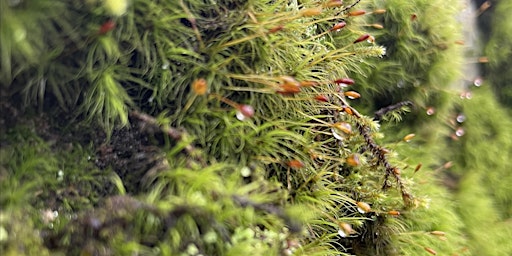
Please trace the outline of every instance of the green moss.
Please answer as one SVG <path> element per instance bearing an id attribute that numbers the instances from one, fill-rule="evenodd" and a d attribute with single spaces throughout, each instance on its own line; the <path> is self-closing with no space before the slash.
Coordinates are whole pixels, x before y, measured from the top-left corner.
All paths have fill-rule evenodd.
<path id="1" fill-rule="evenodd" d="M 453 15 L 458 7 L 439 2 L 374 1 L 360 4 L 354 8 L 386 8 L 386 13 L 351 17 L 343 7 L 316 9 L 317 1 L 219 1 L 214 4 L 201 1 L 168 1 L 164 3 L 142 0 L 117 2 L 121 6 L 113 6 L 111 1 L 70 1 L 61 5 L 74 11 L 60 17 L 57 8 L 48 15 L 27 22 L 16 19 L 14 14 L 32 12 L 32 1 L 12 7 L 2 2 L 2 17 L 17 22 L 1 24 L 5 27 L 32 24 L 50 24 L 58 33 L 55 38 L 38 37 L 44 44 L 59 50 L 52 53 L 34 44 L 33 53 L 11 43 L 8 52 L 2 52 L 2 89 L 27 101 L 19 106 L 7 100 L 0 107 L 29 108 L 28 102 L 36 98 L 42 111 L 57 107 L 71 111 L 73 118 L 68 129 L 58 129 L 52 135 L 73 131 L 79 134 L 68 149 L 62 148 L 63 136 L 59 136 L 55 145 L 49 145 L 31 130 L 13 129 L 2 138 L 2 188 L 11 192 L 0 197 L 2 205 L 17 209 L 31 203 L 30 212 L 36 219 L 41 209 L 58 209 L 59 217 L 50 223 L 35 220 L 33 229 L 45 233 L 40 239 L 51 253 L 105 255 L 145 254 L 182 255 L 237 255 L 249 252 L 259 255 L 296 254 L 310 255 L 349 254 L 374 255 L 415 254 L 427 247 L 446 254 L 461 252 L 466 242 L 461 236 L 462 222 L 455 214 L 447 190 L 439 187 L 436 167 L 440 164 L 436 155 L 423 156 L 423 151 L 438 152 L 443 138 L 436 127 L 447 115 L 446 107 L 452 99 L 445 87 L 457 74 L 461 50 L 453 44 L 458 35 Z M 384 129 L 370 117 L 360 114 L 334 81 L 358 73 L 355 89 L 362 92 L 366 110 L 400 100 L 413 100 L 419 109 L 434 105 L 439 111 L 425 125 L 403 128 L 383 122 Z M 41 55 L 43 62 L 30 68 L 21 68 L 26 58 Z M 366 33 L 373 33 L 378 44 L 355 41 Z M 405 164 L 414 165 L 424 161 L 425 169 L 415 175 Z M 379 31 L 369 28 L 365 22 L 382 22 L 386 29 Z M 399 142 L 408 133 L 416 133 L 417 143 Z M 449 242 L 443 241 L 429 232 L 438 230 L 446 232 Z M 330 31 L 333 25 L 343 20 L 348 25 L 339 31 Z M 97 123 L 105 129 L 107 136 L 93 129 Z M 5 40 L 15 41 L 15 34 L 5 32 Z M 72 128 L 78 121 L 89 129 Z M 328 97 L 327 101 L 314 99 L 319 95 Z M 357 209 L 367 204 L 372 210 Z M 397 218 L 390 211 L 402 212 Z M 404 88 L 394 88 L 403 81 Z M 416 112 L 416 118 L 427 118 Z"/>
<path id="2" fill-rule="evenodd" d="M 485 75 L 491 85 L 495 90 L 495 94 L 502 104 L 510 107 L 510 98 L 512 98 L 512 92 L 509 88 L 510 81 L 511 79 L 509 70 L 511 66 L 510 61 L 512 54 L 512 52 L 508 46 L 512 41 L 512 35 L 511 18 L 507 11 L 512 6 L 510 2 L 504 1 L 499 1 L 490 9 L 486 13 L 483 19 L 492 24 L 492 28 L 486 32 L 489 36 L 488 41 L 485 42 L 484 52 L 489 60 L 489 64 L 484 66 Z"/>

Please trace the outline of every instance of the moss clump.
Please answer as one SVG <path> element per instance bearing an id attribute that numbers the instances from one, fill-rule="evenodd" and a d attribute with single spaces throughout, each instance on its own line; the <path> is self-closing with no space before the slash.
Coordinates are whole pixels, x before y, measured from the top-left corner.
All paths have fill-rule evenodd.
<path id="1" fill-rule="evenodd" d="M 44 113 L 72 113 L 59 123 L 44 123 L 58 131 L 49 134 L 39 129 L 23 132 L 29 124 L 21 122 L 4 137 L 7 157 L 2 157 L 2 189 L 13 192 L 2 198 L 2 205 L 15 209 L 33 203 L 28 211 L 33 217 L 33 229 L 42 232 L 37 243 L 52 253 L 110 255 L 138 254 L 189 255 L 238 255 L 249 252 L 259 255 L 293 254 L 314 255 L 377 255 L 414 254 L 420 251 L 446 253 L 462 252 L 466 242 L 460 235 L 462 222 L 454 213 L 447 191 L 437 185 L 439 161 L 434 157 L 423 160 L 420 148 L 438 151 L 442 137 L 433 130 L 446 115 L 443 110 L 450 100 L 444 86 L 455 78 L 459 57 L 458 47 L 452 44 L 457 35 L 452 15 L 457 7 L 443 8 L 446 4 L 422 1 L 412 4 L 395 1 L 352 2 L 343 4 L 339 1 L 218 1 L 212 4 L 201 1 L 72 1 L 11 3 L 1 0 L 2 8 L 2 52 L 2 98 L 0 104 L 21 119 L 37 120 L 26 114 L 34 101 Z M 411 126 L 398 131 L 393 123 L 377 122 L 351 106 L 358 94 L 362 93 L 365 112 L 397 101 L 410 100 L 420 109 L 435 105 L 438 114 L 423 126 Z M 19 37 L 20 28 L 25 31 L 39 29 L 48 33 L 35 33 L 33 38 Z M 47 210 L 60 212 L 47 223 L 38 219 Z M 406 167 L 424 161 L 425 168 L 418 174 Z M 417 142 L 407 143 L 401 140 L 407 133 L 415 133 Z M 48 13 L 25 20 L 40 6 Z M 368 22 L 385 24 L 385 30 L 369 29 Z M 362 8 L 387 9 L 359 15 Z M 401 89 L 373 85 L 401 84 L 405 87 Z M 67 148 L 66 134 L 76 135 Z M 26 100 L 18 105 L 11 96 Z M 53 136 L 57 138 L 55 144 L 47 145 Z M 85 125 L 87 129 L 73 128 L 77 124 Z M 14 242 L 7 241 L 4 248 L 10 248 Z M 26 176 L 38 177 L 29 183 Z M 41 186 L 48 189 L 34 194 Z"/>

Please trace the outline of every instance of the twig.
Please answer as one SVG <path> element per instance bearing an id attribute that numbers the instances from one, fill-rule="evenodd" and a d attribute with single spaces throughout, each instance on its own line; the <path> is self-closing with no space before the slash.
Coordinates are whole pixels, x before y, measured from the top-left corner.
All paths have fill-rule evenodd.
<path id="1" fill-rule="evenodd" d="M 384 185 L 383 183 L 382 189 L 385 190 L 391 186 L 389 180 L 390 174 L 395 178 L 401 193 L 403 200 L 406 205 L 411 205 L 413 199 L 412 195 L 408 192 L 406 187 L 400 176 L 400 170 L 396 167 L 392 166 L 389 162 L 386 155 L 388 151 L 384 148 L 378 145 L 374 140 L 370 133 L 370 128 L 361 121 L 362 115 L 358 111 L 351 107 L 348 103 L 342 96 L 337 97 L 344 108 L 350 109 L 351 115 L 356 117 L 356 126 L 359 132 L 363 137 L 366 144 L 366 149 L 370 151 L 375 158 L 377 159 L 377 163 L 385 168 Z"/>
<path id="2" fill-rule="evenodd" d="M 405 106 L 410 106 L 414 105 L 413 102 L 409 101 L 403 101 L 398 103 L 382 108 L 375 112 L 374 117 L 376 121 L 381 120 L 384 116 L 385 115 L 390 112 Z"/>
<path id="3" fill-rule="evenodd" d="M 163 133 L 167 134 L 168 136 L 176 141 L 178 141 L 182 140 L 183 136 L 183 132 L 179 131 L 179 130 L 169 126 L 163 126 L 159 124 L 157 120 L 153 117 L 147 114 L 139 112 L 140 111 L 131 111 L 130 116 L 139 120 L 145 123 L 146 124 L 153 126 L 152 127 L 160 129 Z M 197 160 L 204 164 L 203 160 L 196 154 L 195 153 L 195 148 L 191 145 L 189 144 L 184 147 L 185 152 L 189 155 L 193 157 Z"/>

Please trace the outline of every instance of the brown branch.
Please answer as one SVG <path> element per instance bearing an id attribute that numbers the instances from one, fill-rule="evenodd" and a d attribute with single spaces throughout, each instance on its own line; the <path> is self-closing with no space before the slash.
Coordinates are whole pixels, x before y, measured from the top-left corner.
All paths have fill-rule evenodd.
<path id="1" fill-rule="evenodd" d="M 165 134 L 176 141 L 182 140 L 184 133 L 172 127 L 168 126 L 164 126 L 158 123 L 158 121 L 153 117 L 147 114 L 136 111 L 131 111 L 130 116 L 139 120 L 144 123 L 153 127 L 161 130 Z M 204 161 L 200 157 L 195 154 L 195 149 L 191 144 L 186 145 L 184 149 L 186 153 L 200 162 L 205 165 Z"/>

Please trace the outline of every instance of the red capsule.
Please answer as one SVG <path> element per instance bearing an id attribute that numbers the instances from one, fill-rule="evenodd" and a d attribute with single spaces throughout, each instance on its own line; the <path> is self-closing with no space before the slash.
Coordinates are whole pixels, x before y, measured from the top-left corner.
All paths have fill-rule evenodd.
<path id="1" fill-rule="evenodd" d="M 333 81 L 337 84 L 347 85 L 351 85 L 355 83 L 353 79 L 349 78 L 342 78 L 340 79 L 335 80 Z"/>
<path id="2" fill-rule="evenodd" d="M 355 43 L 353 44 L 358 43 L 364 41 L 370 38 L 370 35 L 369 34 L 366 34 L 362 35 L 352 43 Z"/>
<path id="3" fill-rule="evenodd" d="M 278 32 L 284 29 L 284 25 L 279 25 L 277 26 L 276 26 L 272 28 L 269 29 L 267 33 L 270 34 Z"/>
<path id="4" fill-rule="evenodd" d="M 100 30 L 99 28 L 98 34 L 103 35 L 111 31 L 115 28 L 116 25 L 114 21 L 110 20 L 107 21 L 101 25 Z"/>
<path id="5" fill-rule="evenodd" d="M 323 95 L 318 95 L 314 97 L 315 100 L 323 102 L 328 102 L 329 100 L 329 98 L 327 96 Z"/>
<path id="6" fill-rule="evenodd" d="M 239 110 L 241 114 L 247 118 L 250 118 L 254 116 L 255 111 L 253 107 L 249 105 L 245 105 L 243 104 L 238 106 L 238 112 Z"/>
<path id="7" fill-rule="evenodd" d="M 341 29 L 345 27 L 346 25 L 346 23 L 345 22 L 341 22 L 336 24 L 329 30 L 332 31 L 336 31 Z"/>
<path id="8" fill-rule="evenodd" d="M 298 86 L 293 84 L 284 84 L 282 85 L 281 85 L 277 92 L 278 94 L 287 95 L 292 95 L 300 92 L 301 90 L 302 89 Z"/>

